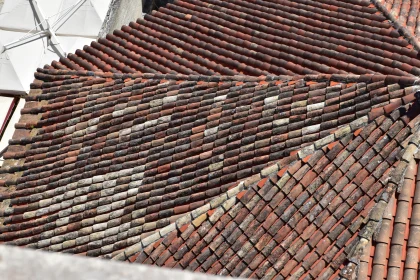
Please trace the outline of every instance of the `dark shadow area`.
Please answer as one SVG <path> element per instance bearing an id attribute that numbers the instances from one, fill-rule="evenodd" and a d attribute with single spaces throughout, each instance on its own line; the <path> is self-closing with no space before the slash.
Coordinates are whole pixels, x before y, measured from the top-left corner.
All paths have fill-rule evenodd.
<path id="1" fill-rule="evenodd" d="M 143 13 L 147 13 L 148 14 L 152 12 L 154 10 L 156 10 L 163 6 L 164 6 L 168 3 L 172 3 L 175 1 L 173 0 L 144 0 L 143 3 Z"/>

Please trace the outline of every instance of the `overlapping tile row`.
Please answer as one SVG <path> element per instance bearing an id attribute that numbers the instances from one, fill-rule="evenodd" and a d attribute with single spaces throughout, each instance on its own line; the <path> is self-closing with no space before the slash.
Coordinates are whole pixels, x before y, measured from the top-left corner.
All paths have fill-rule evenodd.
<path id="1" fill-rule="evenodd" d="M 341 271 L 365 232 L 365 222 L 370 218 L 370 212 L 378 200 L 387 190 L 389 178 L 405 171 L 403 161 L 407 160 L 404 155 L 416 146 L 410 144 L 418 130 L 420 106 L 416 103 L 402 107 L 387 115 L 381 115 L 362 128 L 345 136 L 340 140 L 318 149 L 313 154 L 301 159 L 297 159 L 280 170 L 267 175 L 249 189 L 238 193 L 236 202 L 222 211 L 210 211 L 192 222 L 143 249 L 130 260 L 147 264 L 199 271 L 214 274 L 254 278 L 333 279 L 343 277 Z"/>
<path id="2" fill-rule="evenodd" d="M 122 72 L 201 74 L 206 75 L 230 75 L 241 74 L 257 76 L 271 74 L 283 75 L 321 73 L 347 73 L 362 74 L 377 73 L 391 75 L 420 75 L 420 63 L 418 53 L 377 8 L 369 1 L 353 1 L 326 0 L 322 1 L 290 0 L 251 1 L 235 0 L 228 1 L 210 0 L 178 0 L 130 24 L 83 48 L 57 62 L 53 62 L 51 68 L 80 70 Z"/>
<path id="3" fill-rule="evenodd" d="M 418 156 L 410 161 L 407 171 L 404 175 L 404 180 L 396 192 L 392 193 L 389 203 L 383 214 L 382 222 L 382 226 L 377 234 L 366 248 L 361 264 L 361 269 L 358 270 L 358 277 L 362 278 L 381 279 L 417 279 L 419 268 L 419 258 L 420 238 L 418 233 L 420 229 L 419 218 L 420 211 L 419 206 L 420 193 L 419 184 L 419 173 Z"/>
<path id="4" fill-rule="evenodd" d="M 2 223 L 0 239 L 5 243 L 75 253 L 86 253 L 93 256 L 113 254 L 174 221 L 183 214 L 202 206 L 217 195 L 224 193 L 237 182 L 260 171 L 265 166 L 289 155 L 300 148 L 328 135 L 338 127 L 368 114 L 372 117 L 389 112 L 390 105 L 381 108 L 392 100 L 398 106 L 411 102 L 418 87 L 415 78 L 388 76 L 330 76 L 326 75 L 299 77 L 217 77 L 140 74 L 113 74 L 39 69 L 32 93 L 28 97 L 17 132 L 5 157 L 9 161 L 2 169 Z M 337 83 L 332 80 L 346 80 L 348 83 Z"/>

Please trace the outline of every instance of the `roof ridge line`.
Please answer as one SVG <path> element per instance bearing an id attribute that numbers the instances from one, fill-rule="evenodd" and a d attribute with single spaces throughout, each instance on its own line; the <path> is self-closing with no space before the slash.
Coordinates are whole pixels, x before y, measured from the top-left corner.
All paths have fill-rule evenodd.
<path id="1" fill-rule="evenodd" d="M 391 23 L 396 30 L 405 37 L 414 48 L 416 51 L 420 51 L 420 44 L 418 40 L 415 37 L 407 28 L 400 24 L 396 17 L 390 13 L 386 7 L 379 1 L 381 0 L 371 0 L 371 1 L 379 11 L 385 15 Z"/>
<path id="2" fill-rule="evenodd" d="M 39 79 L 46 75 L 59 76 L 69 75 L 90 76 L 94 76 L 102 78 L 125 79 L 135 79 L 139 78 L 150 79 L 184 80 L 193 80 L 214 82 L 223 81 L 265 81 L 282 79 L 283 80 L 287 80 L 295 78 L 302 78 L 304 75 L 263 75 L 259 76 L 243 75 L 192 75 L 164 73 L 166 74 L 158 73 L 121 73 L 88 71 L 86 70 L 81 71 L 48 69 L 38 68 L 34 76 L 38 78 L 38 81 L 32 84 L 35 87 L 39 86 L 39 81 L 44 81 Z"/>
<path id="3" fill-rule="evenodd" d="M 412 85 L 420 84 L 420 78 L 413 76 L 400 76 L 392 75 L 370 74 L 357 75 L 353 74 L 318 74 L 296 75 L 265 75 L 260 76 L 238 75 L 231 76 L 223 75 L 214 75 L 210 76 L 206 75 L 163 74 L 149 73 L 122 73 L 102 72 L 84 71 L 62 70 L 43 69 L 39 68 L 35 75 L 36 79 L 31 85 L 32 90 L 42 88 L 43 83 L 64 80 L 71 78 L 65 76 L 90 76 L 100 78 L 123 79 L 150 79 L 173 80 L 189 80 L 213 82 L 233 81 L 244 82 L 261 82 L 281 80 L 284 81 L 293 81 L 302 79 L 306 81 L 316 81 L 314 82 L 330 81 L 347 83 L 356 82 L 375 82 L 383 80 L 387 83 L 413 84 Z M 48 76 L 60 76 L 57 78 L 48 78 Z"/>
<path id="4" fill-rule="evenodd" d="M 415 127 L 416 130 L 409 141 L 407 146 L 404 151 L 400 161 L 390 175 L 383 192 L 379 197 L 378 201 L 370 212 L 365 225 L 361 228 L 357 238 L 359 239 L 352 249 L 350 254 L 347 259 L 350 262 L 341 269 L 340 273 L 341 279 L 352 279 L 354 277 L 366 247 L 372 239 L 374 234 L 380 229 L 384 212 L 390 200 L 391 196 L 398 188 L 405 175 L 411 160 L 415 160 L 414 156 L 420 149 L 420 127 Z"/>

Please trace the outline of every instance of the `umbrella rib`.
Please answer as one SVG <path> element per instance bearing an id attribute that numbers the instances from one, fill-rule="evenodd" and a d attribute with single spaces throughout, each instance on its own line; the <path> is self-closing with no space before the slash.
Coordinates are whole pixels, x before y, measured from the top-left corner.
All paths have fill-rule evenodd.
<path id="1" fill-rule="evenodd" d="M 61 49 L 60 43 L 53 29 L 50 25 L 48 19 L 46 19 L 41 10 L 36 0 L 29 0 L 32 9 L 35 17 L 39 25 L 43 31 L 36 33 L 26 38 L 21 39 L 16 42 L 11 43 L 4 46 L 4 49 L 7 49 L 11 45 L 14 47 L 25 44 L 29 42 L 34 41 L 32 40 L 28 41 L 28 38 L 35 38 L 34 40 L 44 37 L 43 35 L 47 35 L 52 44 L 51 45 L 54 51 L 61 57 L 66 57 L 66 54 L 62 48 Z"/>
<path id="2" fill-rule="evenodd" d="M 79 8 L 87 1 L 85 0 L 81 0 L 75 4 L 67 10 L 65 14 L 61 15 L 58 20 L 54 23 L 53 23 L 52 27 L 54 30 L 58 30 Z M 59 24 L 58 26 L 56 25 Z M 60 22 L 61 21 L 63 22 Z"/>

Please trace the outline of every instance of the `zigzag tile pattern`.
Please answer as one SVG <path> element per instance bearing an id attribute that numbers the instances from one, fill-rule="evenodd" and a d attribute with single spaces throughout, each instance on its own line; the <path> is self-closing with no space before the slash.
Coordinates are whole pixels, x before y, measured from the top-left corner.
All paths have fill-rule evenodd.
<path id="1" fill-rule="evenodd" d="M 409 43 L 378 10 L 370 1 L 306 0 L 292 1 L 288 0 L 254 1 L 234 0 L 230 1 L 208 0 L 203 1 L 193 0 L 177 1 L 134 22 L 100 40 L 52 64 L 49 68 L 131 73 L 137 72 L 148 73 L 169 73 L 215 75 L 231 75 L 240 74 L 257 76 L 271 74 L 282 75 L 326 73 L 380 74 L 404 76 L 420 74 L 418 54 Z"/>
<path id="2" fill-rule="evenodd" d="M 414 100 L 416 78 L 389 76 L 355 76 L 253 77 L 205 76 L 121 74 L 47 70 L 39 69 L 37 80 L 32 86 L 37 93 L 29 96 L 20 122 L 16 124 L 18 130 L 5 157 L 11 162 L 1 169 L 3 180 L 1 180 L 2 222 L 0 240 L 7 243 L 35 248 L 96 256 L 112 255 L 174 221 L 182 215 L 202 206 L 240 181 L 259 172 L 265 167 L 326 136 L 335 137 L 332 132 L 360 117 L 376 118 Z"/>
<path id="3" fill-rule="evenodd" d="M 238 194 L 236 202 L 229 207 L 209 212 L 177 231 L 173 231 L 165 237 L 150 245 L 136 255 L 135 262 L 236 277 L 274 279 L 337 279 L 341 277 L 340 273 L 359 240 L 368 234 L 364 227 L 371 210 L 380 196 L 387 192 L 387 182 L 390 176 L 396 178 L 405 172 L 406 163 L 400 164 L 404 159 L 403 152 L 417 128 L 420 120 L 418 103 L 402 107 L 388 115 L 380 116 L 366 126 L 329 145 L 317 150 L 311 155 L 303 159 L 294 161 L 279 171 L 268 175 L 248 190 Z"/>

